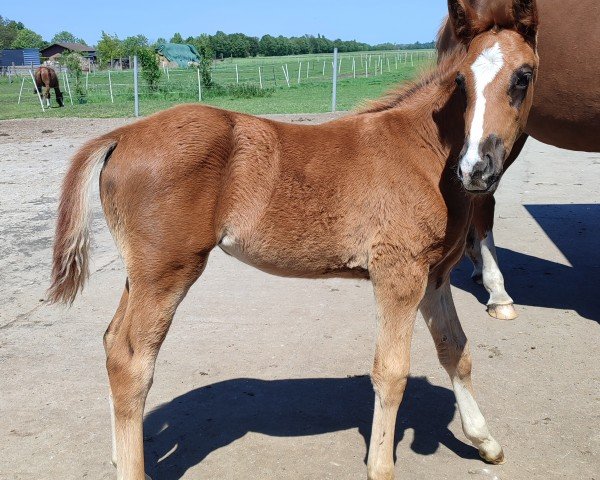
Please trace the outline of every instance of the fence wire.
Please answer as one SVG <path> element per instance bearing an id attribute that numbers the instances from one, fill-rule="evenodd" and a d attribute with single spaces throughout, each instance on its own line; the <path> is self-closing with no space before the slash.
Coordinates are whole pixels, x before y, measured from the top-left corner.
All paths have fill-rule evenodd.
<path id="1" fill-rule="evenodd" d="M 213 62 L 210 73 L 213 85 L 224 88 L 224 94 L 259 96 L 275 89 L 290 89 L 307 85 L 316 86 L 331 86 L 333 77 L 333 54 L 242 59 L 228 59 Z M 65 99 L 65 105 L 69 106 L 71 96 L 74 103 L 89 104 L 134 104 L 134 86 L 133 69 L 112 71 L 102 70 L 83 73 L 79 80 L 79 86 L 73 75 L 64 70 L 60 73 L 61 85 Z M 380 77 L 415 68 L 435 62 L 435 52 L 430 50 L 413 51 L 360 52 L 339 54 L 337 69 L 338 82 Z M 141 73 L 138 78 L 140 105 L 147 99 L 157 99 L 178 103 L 200 101 L 200 95 L 211 96 L 211 90 L 198 83 L 199 74 L 196 68 L 172 69 L 163 66 L 161 77 L 154 87 L 149 86 Z M 4 71 L 4 86 L 0 85 L 0 105 L 19 102 L 24 105 L 39 104 L 28 69 L 24 68 L 11 75 Z M 77 87 L 85 94 L 81 98 L 76 95 Z M 70 96 L 66 86 L 66 78 L 70 87 Z"/>

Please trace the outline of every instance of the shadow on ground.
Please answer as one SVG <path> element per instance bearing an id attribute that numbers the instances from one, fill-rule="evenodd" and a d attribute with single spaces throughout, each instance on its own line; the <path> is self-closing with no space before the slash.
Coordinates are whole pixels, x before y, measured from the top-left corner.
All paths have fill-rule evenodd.
<path id="1" fill-rule="evenodd" d="M 145 432 L 146 470 L 152 477 L 167 480 L 180 479 L 188 469 L 199 463 L 212 452 L 242 437 L 249 431 L 277 437 L 292 437 L 307 436 L 358 428 L 365 441 L 365 446 L 356 445 L 356 450 L 367 447 L 370 435 L 374 393 L 368 376 L 360 377 L 275 380 L 269 381 L 245 378 L 229 380 L 195 389 L 148 413 L 144 425 Z M 478 458 L 477 450 L 459 440 L 449 431 L 448 426 L 455 414 L 455 398 L 451 390 L 430 384 L 425 378 L 412 377 L 409 381 L 397 422 L 395 445 L 401 441 L 407 429 L 414 429 L 414 440 L 411 447 L 414 452 L 423 455 L 434 454 L 441 443 L 463 458 Z"/>
<path id="2" fill-rule="evenodd" d="M 517 304 L 576 311 L 580 316 L 600 323 L 600 211 L 600 204 L 573 204 L 571 205 L 526 205 L 524 206 L 572 266 L 568 266 L 501 247 L 497 248 L 499 263 L 504 276 L 507 290 Z M 468 261 L 463 260 L 452 275 L 452 283 L 457 287 L 470 292 L 477 297 L 480 302 L 486 303 L 488 299 L 487 292 L 480 286 L 473 283 L 470 279 L 472 268 Z"/>

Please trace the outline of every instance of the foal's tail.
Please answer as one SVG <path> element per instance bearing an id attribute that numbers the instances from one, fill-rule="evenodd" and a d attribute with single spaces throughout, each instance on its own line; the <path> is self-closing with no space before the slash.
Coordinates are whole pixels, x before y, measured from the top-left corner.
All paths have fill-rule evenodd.
<path id="1" fill-rule="evenodd" d="M 89 201 L 90 197 L 92 180 L 97 169 L 103 165 L 117 145 L 117 139 L 105 136 L 89 142 L 77 152 L 73 159 L 63 182 L 58 214 L 54 244 L 51 286 L 48 290 L 48 300 L 52 303 L 60 303 L 72 304 L 78 292 L 83 289 L 84 284 L 89 274 L 88 260 L 89 252 L 91 218 Z"/>

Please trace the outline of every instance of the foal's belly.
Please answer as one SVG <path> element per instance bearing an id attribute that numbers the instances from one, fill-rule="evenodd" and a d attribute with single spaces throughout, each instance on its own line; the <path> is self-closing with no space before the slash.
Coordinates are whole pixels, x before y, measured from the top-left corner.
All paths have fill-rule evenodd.
<path id="1" fill-rule="evenodd" d="M 350 253 L 341 248 L 336 252 L 329 242 L 320 242 L 313 240 L 301 242 L 290 239 L 261 236 L 256 233 L 241 235 L 226 231 L 221 237 L 218 246 L 227 254 L 245 263 L 263 271 L 277 276 L 315 278 L 332 277 L 369 278 L 367 263 L 367 254 Z"/>

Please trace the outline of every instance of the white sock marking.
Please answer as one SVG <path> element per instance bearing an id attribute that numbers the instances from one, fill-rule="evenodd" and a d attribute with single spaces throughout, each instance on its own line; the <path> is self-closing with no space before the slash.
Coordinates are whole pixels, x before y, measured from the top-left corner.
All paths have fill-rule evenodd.
<path id="1" fill-rule="evenodd" d="M 510 304 L 514 302 L 505 290 L 504 279 L 497 262 L 493 232 L 488 230 L 484 239 L 482 239 L 480 245 L 483 268 L 482 272 L 483 278 L 483 284 L 490 294 L 490 299 L 487 305 L 494 304 Z"/>
<path id="2" fill-rule="evenodd" d="M 503 66 L 503 55 L 499 44 L 497 41 L 493 46 L 484 50 L 477 58 L 470 68 L 474 74 L 476 97 L 474 114 L 469 133 L 469 145 L 466 153 L 461 161 L 461 170 L 469 176 L 475 164 L 480 161 L 479 146 L 483 136 L 484 121 L 486 106 L 486 99 L 484 95 L 484 91 L 488 84 L 492 82 Z"/>

